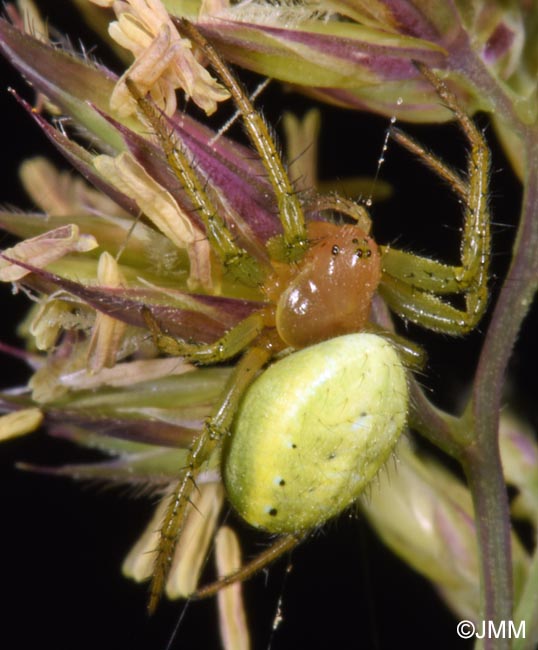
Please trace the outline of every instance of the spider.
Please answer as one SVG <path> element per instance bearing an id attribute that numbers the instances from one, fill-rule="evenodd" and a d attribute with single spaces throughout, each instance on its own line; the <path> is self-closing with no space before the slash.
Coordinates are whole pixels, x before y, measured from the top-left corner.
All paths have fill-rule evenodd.
<path id="1" fill-rule="evenodd" d="M 344 215 L 351 224 L 308 219 L 267 127 L 240 84 L 215 49 L 191 23 L 181 18 L 177 23 L 178 30 L 199 47 L 231 95 L 241 115 L 247 133 L 264 166 L 275 195 L 282 232 L 268 241 L 265 255 L 255 255 L 241 247 L 214 206 L 181 146 L 163 125 L 162 115 L 129 79 L 127 83 L 142 116 L 154 130 L 170 166 L 182 184 L 205 227 L 210 246 L 226 271 L 237 281 L 258 288 L 264 299 L 263 306 L 239 323 L 213 344 L 198 344 L 174 339 L 163 332 L 149 311 L 144 312 L 146 324 L 160 350 L 200 364 L 219 363 L 240 356 L 216 406 L 190 449 L 188 460 L 167 503 L 154 566 L 149 608 L 152 612 L 158 603 L 200 471 L 216 452 L 222 455 L 224 481 L 232 503 L 250 524 L 280 536 L 272 546 L 237 572 L 199 591 L 193 596 L 206 597 L 232 581 L 244 579 L 295 545 L 311 530 L 351 505 L 391 451 L 406 422 L 407 392 L 404 365 L 417 365 L 420 354 L 412 343 L 389 333 L 377 336 L 378 327 L 369 319 L 373 296 L 378 292 L 394 314 L 431 330 L 457 336 L 474 329 L 486 308 L 490 238 L 487 206 L 489 150 L 481 133 L 439 77 L 421 65 L 417 66 L 456 118 L 470 145 L 467 178 L 459 175 L 396 128 L 392 136 L 448 182 L 464 206 L 460 266 L 453 266 L 376 243 L 370 235 L 370 219 L 366 207 L 337 196 L 319 196 L 307 206 L 315 212 L 330 211 Z M 341 425 L 337 418 L 367 419 L 378 409 L 373 434 L 386 440 L 378 451 L 381 460 L 368 458 L 362 482 L 351 488 L 352 479 L 337 482 L 315 455 L 326 433 L 324 428 L 308 444 L 314 455 L 305 452 L 291 482 L 287 477 L 290 472 L 289 450 L 303 444 L 320 412 L 332 411 L 327 430 Z M 330 483 L 328 493 L 303 502 L 308 487 L 324 481 Z M 360 460 L 354 450 L 340 454 L 347 457 L 340 472 L 349 473 Z M 320 405 L 319 375 L 331 375 Z M 464 306 L 460 309 L 445 299 L 447 295 L 462 295 Z M 278 452 L 271 442 L 278 438 L 289 442 L 286 452 Z M 362 376 L 364 397 L 358 397 L 354 373 Z M 359 403 L 352 416 L 343 410 L 343 402 Z M 334 449 L 325 448 L 325 463 L 334 462 Z M 286 417 L 292 399 L 303 404 Z M 290 382 L 296 387 L 289 397 Z M 251 506 L 257 498 L 262 507 Z M 270 365 L 278 355 L 285 357 Z M 308 485 L 298 476 L 302 471 Z"/>

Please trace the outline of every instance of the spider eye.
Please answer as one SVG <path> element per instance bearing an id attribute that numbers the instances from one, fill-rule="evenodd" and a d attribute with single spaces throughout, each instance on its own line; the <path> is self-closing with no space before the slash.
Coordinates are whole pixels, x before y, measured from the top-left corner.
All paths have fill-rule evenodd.
<path id="1" fill-rule="evenodd" d="M 386 340 L 376 335 L 362 333 L 338 337 L 299 351 L 275 363 L 258 378 L 247 392 L 239 409 L 225 456 L 223 474 L 230 501 L 245 520 L 254 526 L 275 533 L 286 533 L 307 530 L 320 525 L 352 504 L 389 456 L 405 425 L 408 399 L 405 371 L 396 351 Z"/>

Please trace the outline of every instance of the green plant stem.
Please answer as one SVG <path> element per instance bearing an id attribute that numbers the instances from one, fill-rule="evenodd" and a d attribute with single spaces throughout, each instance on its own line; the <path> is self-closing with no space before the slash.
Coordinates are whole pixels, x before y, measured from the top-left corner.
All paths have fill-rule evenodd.
<path id="1" fill-rule="evenodd" d="M 506 369 L 522 323 L 530 306 L 538 285 L 538 131 L 521 123 L 507 94 L 467 42 L 451 59 L 450 64 L 470 81 L 503 123 L 520 137 L 525 150 L 527 166 L 522 210 L 510 268 L 496 304 L 481 353 L 473 387 L 473 395 L 460 424 L 473 431 L 472 442 L 464 449 L 462 461 L 472 494 L 476 516 L 477 539 L 480 558 L 481 598 L 481 609 L 484 620 L 507 621 L 512 619 L 513 599 L 511 554 L 510 549 L 510 515 L 498 444 L 499 415 Z M 509 639 L 484 639 L 484 647 L 488 650 L 510 647 Z"/>
<path id="2" fill-rule="evenodd" d="M 454 431 L 458 429 L 459 419 L 442 411 L 434 406 L 428 399 L 419 384 L 413 377 L 409 381 L 411 407 L 409 415 L 409 426 L 422 435 L 435 445 L 454 458 L 460 461 L 462 452 L 461 444 L 455 439 Z"/>
<path id="3" fill-rule="evenodd" d="M 527 161 L 526 180 L 521 217 L 513 252 L 512 263 L 497 302 L 481 353 L 474 384 L 473 395 L 465 416 L 474 428 L 476 440 L 465 450 L 463 462 L 474 501 L 477 531 L 481 560 L 483 615 L 486 620 L 510 620 L 512 616 L 512 570 L 510 552 L 510 522 L 507 496 L 500 459 L 497 433 L 505 372 L 522 323 L 538 287 L 538 131 L 529 128 L 525 141 L 527 146 Z M 485 648 L 497 648 L 508 647 L 508 640 L 486 639 Z"/>
<path id="4" fill-rule="evenodd" d="M 512 567 L 510 547 L 510 522 L 507 498 L 501 463 L 496 441 L 491 444 L 477 444 L 470 447 L 463 459 L 463 464 L 474 503 L 476 531 L 480 561 L 481 620 L 499 622 L 512 620 L 513 593 L 512 582 Z M 499 650 L 510 647 L 509 639 L 486 639 L 483 646 L 486 650 L 495 648 Z M 487 430 L 485 426 L 477 425 L 476 431 Z"/>

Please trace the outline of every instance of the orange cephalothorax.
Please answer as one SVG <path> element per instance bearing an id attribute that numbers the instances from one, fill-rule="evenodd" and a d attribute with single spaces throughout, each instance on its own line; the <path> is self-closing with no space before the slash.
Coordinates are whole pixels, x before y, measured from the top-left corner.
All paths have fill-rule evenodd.
<path id="1" fill-rule="evenodd" d="M 298 265 L 295 277 L 291 279 L 277 301 L 276 314 L 276 325 L 279 335 L 288 345 L 299 348 L 343 334 L 359 331 L 364 328 L 369 316 L 371 301 L 381 279 L 381 262 L 377 245 L 360 227 L 353 225 L 338 225 L 327 222 L 311 222 L 308 226 L 308 236 L 312 246 Z"/>

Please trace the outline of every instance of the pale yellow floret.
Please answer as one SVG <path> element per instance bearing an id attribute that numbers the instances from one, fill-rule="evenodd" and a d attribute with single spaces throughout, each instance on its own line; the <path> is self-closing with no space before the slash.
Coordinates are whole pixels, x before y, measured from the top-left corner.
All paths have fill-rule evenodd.
<path id="1" fill-rule="evenodd" d="M 218 102 L 228 99 L 229 94 L 208 72 L 197 60 L 192 51 L 190 41 L 181 38 L 161 0 L 129 0 L 122 2 L 109 2 L 105 0 L 91 0 L 100 6 L 113 8 L 118 19 L 109 25 L 109 34 L 118 44 L 132 52 L 134 61 L 118 82 L 111 97 L 111 106 L 121 117 L 136 113 L 136 104 L 126 86 L 125 79 L 129 78 L 135 82 L 141 93 L 150 93 L 153 100 L 166 114 L 171 115 L 176 111 L 176 89 L 180 89 L 208 114 L 214 113 Z"/>
<path id="2" fill-rule="evenodd" d="M 173 599 L 191 595 L 196 589 L 215 530 L 217 517 L 223 504 L 224 492 L 221 483 L 212 483 L 200 484 L 197 492 L 193 499 L 193 505 L 188 516 L 184 531 L 175 550 L 171 568 L 166 587 L 166 594 Z M 125 558 L 122 569 L 124 575 L 138 581 L 144 581 L 152 575 L 155 552 L 159 537 L 159 530 L 168 500 L 164 498 L 143 534 Z"/>
<path id="3" fill-rule="evenodd" d="M 77 214 L 81 212 L 93 214 L 97 213 L 105 215 L 111 219 L 115 216 L 122 217 L 128 217 L 127 213 L 110 198 L 104 194 L 88 185 L 83 179 L 65 171 L 60 171 L 45 158 L 39 156 L 26 160 L 20 165 L 19 176 L 25 191 L 31 199 L 33 203 L 50 217 L 67 216 Z"/>
<path id="4" fill-rule="evenodd" d="M 283 114 L 283 127 L 285 131 L 286 139 L 287 159 L 291 161 L 289 165 L 289 175 L 298 191 L 310 191 L 318 186 L 317 172 L 318 166 L 318 142 L 321 123 L 321 119 L 319 110 L 311 109 L 301 120 L 289 112 Z"/>
<path id="5" fill-rule="evenodd" d="M 175 376 L 194 371 L 195 367 L 175 357 L 166 357 L 168 358 L 143 359 L 115 364 L 113 367 L 104 367 L 98 371 L 90 373 L 84 368 L 73 372 L 60 375 L 59 380 L 62 384 L 72 390 L 92 390 L 105 386 L 117 387 L 130 386 L 137 383 L 151 381 L 165 377 Z"/>
<path id="6" fill-rule="evenodd" d="M 126 329 L 125 323 L 102 312 L 97 311 L 88 352 L 88 365 L 90 371 L 96 372 L 104 368 L 113 366 L 117 360 L 118 354 Z M 97 270 L 97 278 L 99 285 L 111 288 L 119 288 L 125 285 L 125 280 L 115 259 L 107 252 L 103 252 L 100 257 Z"/>
<path id="7" fill-rule="evenodd" d="M 220 590 L 217 597 L 218 601 L 220 636 L 224 650 L 248 650 L 251 646 L 242 593 L 242 584 L 238 582 Z M 215 552 L 218 576 L 222 577 L 229 575 L 240 568 L 242 564 L 241 552 L 237 535 L 230 527 L 222 526 L 218 531 L 215 537 Z"/>
<path id="8" fill-rule="evenodd" d="M 36 308 L 33 313 L 29 326 L 29 333 L 33 338 L 33 342 L 37 350 L 44 351 L 51 350 L 57 342 L 61 329 L 84 328 L 85 320 L 79 304 L 75 314 L 73 308 L 73 301 L 72 297 L 68 297 L 62 292 L 58 292 L 52 297 L 45 298 L 36 304 Z"/>
<path id="9" fill-rule="evenodd" d="M 70 253 L 90 251 L 98 246 L 96 239 L 91 235 L 81 234 L 77 225 L 69 224 L 25 240 L 13 247 L 3 251 L 3 255 L 8 258 L 30 264 L 35 267 L 43 268 Z M 32 272 L 7 259 L 0 259 L 0 281 L 7 282 L 16 282 Z"/>
<path id="10" fill-rule="evenodd" d="M 6 414 L 0 417 L 0 441 L 4 441 L 13 438 L 25 435 L 34 431 L 39 427 L 43 419 L 43 415 L 39 408 L 30 408 Z"/>
<path id="11" fill-rule="evenodd" d="M 176 246 L 187 251 L 190 263 L 190 272 L 189 283 L 192 288 L 197 285 L 207 288 L 211 287 L 210 248 L 204 233 L 195 227 L 188 215 L 182 210 L 172 195 L 154 180 L 130 154 L 125 152 L 114 158 L 106 155 L 97 156 L 94 160 L 94 167 L 114 186 L 128 196 L 132 197 L 149 220 Z"/>
<path id="12" fill-rule="evenodd" d="M 43 20 L 35 4 L 32 0 L 18 0 L 17 5 L 19 12 L 23 19 L 25 33 L 31 34 L 35 38 L 48 44 L 49 40 L 47 24 Z"/>

